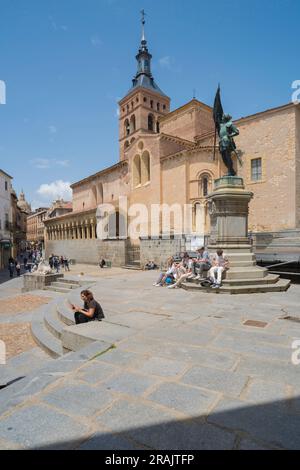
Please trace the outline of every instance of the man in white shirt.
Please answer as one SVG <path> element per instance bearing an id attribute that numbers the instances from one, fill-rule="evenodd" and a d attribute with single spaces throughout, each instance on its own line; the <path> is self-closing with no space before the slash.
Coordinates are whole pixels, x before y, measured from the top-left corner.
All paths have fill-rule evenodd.
<path id="1" fill-rule="evenodd" d="M 223 255 L 223 250 L 219 249 L 215 254 L 212 259 L 212 266 L 209 271 L 209 275 L 213 282 L 212 288 L 217 288 L 221 286 L 222 284 L 222 275 L 224 271 L 229 269 L 229 262 L 226 256 Z"/>

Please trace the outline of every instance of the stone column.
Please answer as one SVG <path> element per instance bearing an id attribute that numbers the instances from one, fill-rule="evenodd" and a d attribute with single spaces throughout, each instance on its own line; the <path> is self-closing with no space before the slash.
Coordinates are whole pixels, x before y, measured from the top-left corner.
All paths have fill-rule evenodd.
<path id="1" fill-rule="evenodd" d="M 234 176 L 225 176 L 214 181 L 214 191 L 208 197 L 208 203 L 211 222 L 211 228 L 210 245 L 215 245 L 225 247 L 229 247 L 233 244 L 249 244 L 248 237 L 248 206 L 250 201 L 253 196 L 253 193 L 245 190 L 242 178 Z"/>

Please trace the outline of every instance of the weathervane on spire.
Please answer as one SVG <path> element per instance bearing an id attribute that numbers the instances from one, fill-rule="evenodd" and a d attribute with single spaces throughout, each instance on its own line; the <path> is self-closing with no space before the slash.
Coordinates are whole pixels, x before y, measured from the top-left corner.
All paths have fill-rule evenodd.
<path id="1" fill-rule="evenodd" d="M 141 18 L 142 26 L 142 41 L 146 40 L 145 39 L 144 29 L 145 21 L 145 14 L 146 16 L 144 9 L 141 10 L 142 20 Z"/>

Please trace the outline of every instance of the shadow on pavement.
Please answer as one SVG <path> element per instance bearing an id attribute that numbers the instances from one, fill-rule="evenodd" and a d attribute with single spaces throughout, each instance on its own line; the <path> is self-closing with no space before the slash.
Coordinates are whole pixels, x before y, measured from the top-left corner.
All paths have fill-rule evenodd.
<path id="1" fill-rule="evenodd" d="M 101 450 L 135 450 L 144 449 L 167 450 L 201 450 L 234 449 L 255 450 L 272 449 L 300 449 L 300 397 L 297 398 L 256 405 L 245 406 L 245 402 L 227 399 L 220 402 L 215 411 L 207 417 L 201 416 L 192 419 L 174 420 L 146 426 L 141 425 L 135 427 L 133 423 L 141 421 L 141 416 L 126 415 L 126 409 L 119 415 L 119 425 L 115 416 L 110 420 L 111 409 L 105 413 L 105 426 L 112 426 L 117 430 L 113 432 L 97 432 L 84 441 L 81 439 L 70 441 L 63 439 L 48 445 L 42 445 L 29 448 L 34 449 L 54 450 L 59 449 Z M 127 426 L 125 422 L 132 423 Z M 30 424 L 35 427 L 35 422 Z M 98 418 L 100 424 L 101 417 Z M 47 426 L 46 422 L 42 425 Z"/>

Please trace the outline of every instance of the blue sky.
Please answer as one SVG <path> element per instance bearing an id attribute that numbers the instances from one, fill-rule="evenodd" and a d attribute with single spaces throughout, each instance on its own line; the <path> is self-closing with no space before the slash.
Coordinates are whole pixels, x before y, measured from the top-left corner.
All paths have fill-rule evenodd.
<path id="1" fill-rule="evenodd" d="M 291 83 L 300 78 L 299 53 L 300 0 L 215 0 L 211 2 L 198 0 L 0 0 L 0 79 L 6 83 L 6 105 L 0 105 L 0 167 L 14 176 L 14 186 L 18 193 L 23 188 L 27 198 L 35 206 L 44 205 L 56 195 L 67 195 L 62 191 L 67 185 L 118 161 L 118 128 L 117 101 L 127 93 L 136 70 L 135 58 L 140 40 L 140 9 L 146 10 L 146 33 L 149 49 L 153 56 L 153 75 L 160 88 L 171 97 L 172 110 L 192 99 L 194 89 L 199 100 L 212 105 L 217 85 L 220 80 L 224 109 L 236 118 L 291 102 Z"/>

